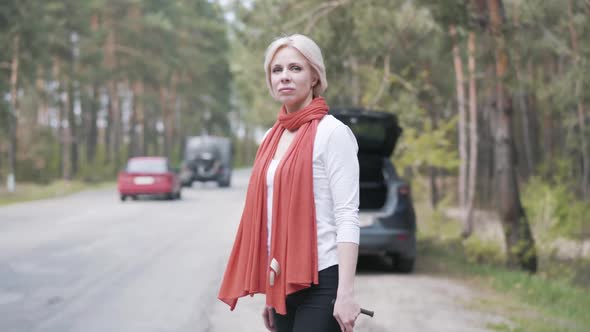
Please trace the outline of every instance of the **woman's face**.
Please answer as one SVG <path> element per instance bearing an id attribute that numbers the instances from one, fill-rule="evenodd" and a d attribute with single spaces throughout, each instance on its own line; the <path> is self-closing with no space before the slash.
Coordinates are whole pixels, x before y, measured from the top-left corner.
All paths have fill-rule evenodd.
<path id="1" fill-rule="evenodd" d="M 271 85 L 275 99 L 285 105 L 288 112 L 294 112 L 308 105 L 312 99 L 312 89 L 317 81 L 316 75 L 304 56 L 298 51 L 291 47 L 283 47 L 276 52 L 270 64 L 270 69 Z"/>

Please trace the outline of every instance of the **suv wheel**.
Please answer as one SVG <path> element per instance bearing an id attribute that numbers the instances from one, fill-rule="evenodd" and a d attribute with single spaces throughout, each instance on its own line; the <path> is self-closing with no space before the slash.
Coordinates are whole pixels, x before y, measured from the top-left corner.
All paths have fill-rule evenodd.
<path id="1" fill-rule="evenodd" d="M 402 273 L 410 273 L 412 272 L 414 268 L 415 258 L 404 257 L 400 255 L 394 255 L 392 258 L 393 267 L 394 271 Z"/>
<path id="2" fill-rule="evenodd" d="M 228 176 L 227 178 L 220 180 L 218 180 L 218 187 L 224 187 L 222 188 L 229 187 L 230 187 L 231 181 L 231 177 Z"/>

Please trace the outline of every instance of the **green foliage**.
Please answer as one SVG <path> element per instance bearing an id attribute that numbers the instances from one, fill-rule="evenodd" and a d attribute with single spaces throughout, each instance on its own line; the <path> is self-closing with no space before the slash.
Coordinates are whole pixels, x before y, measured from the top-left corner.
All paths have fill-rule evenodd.
<path id="1" fill-rule="evenodd" d="M 542 277 L 531 276 L 523 273 L 519 273 L 500 271 L 496 271 L 494 275 L 493 285 L 498 289 L 507 292 L 513 293 L 527 304 L 544 309 L 541 311 L 553 317 L 561 317 L 570 321 L 567 327 L 562 326 L 559 330 L 566 331 L 584 331 L 584 326 L 589 327 L 590 321 L 586 314 L 587 309 L 590 305 L 590 295 L 588 290 L 575 287 L 563 281 L 549 280 Z M 564 324 L 559 321 L 557 325 Z"/>
<path id="2" fill-rule="evenodd" d="M 462 242 L 467 262 L 474 264 L 501 265 L 505 260 L 505 256 L 500 246 L 496 242 L 483 240 L 474 235 Z"/>
<path id="3" fill-rule="evenodd" d="M 8 111 L 9 107 L 6 102 L 2 101 L 0 101 L 0 137 L 3 137 L 7 132 L 8 130 L 7 121 L 8 123 L 9 113 Z"/>
<path id="4" fill-rule="evenodd" d="M 142 94 L 140 98 L 133 98 L 133 102 L 142 104 L 146 140 L 161 145 L 162 132 L 156 130 L 156 126 L 163 123 L 175 146 L 169 146 L 172 160 L 179 161 L 179 137 L 198 134 L 206 130 L 216 134 L 231 135 L 228 114 L 232 111 L 227 30 L 223 12 L 218 4 L 207 0 L 188 1 L 184 0 L 163 2 L 151 0 L 133 1 L 99 0 L 86 1 L 64 0 L 31 1 L 27 0 L 7 0 L 0 5 L 0 42 L 6 46 L 0 54 L 0 95 L 5 96 L 10 89 L 11 65 L 14 56 L 19 60 L 17 88 L 19 92 L 19 125 L 32 127 L 17 130 L 17 181 L 35 181 L 43 183 L 63 176 L 59 155 L 59 143 L 65 152 L 70 149 L 64 137 L 57 138 L 58 109 L 62 109 L 61 122 L 69 121 L 68 128 L 77 129 L 76 139 L 82 151 L 87 140 L 90 108 L 99 108 L 98 120 L 109 125 L 105 134 L 111 136 L 110 131 L 120 129 L 116 135 L 121 146 L 114 146 L 115 154 L 123 161 L 128 153 L 124 137 L 130 133 L 130 91 L 138 81 L 142 83 Z M 95 181 L 116 173 L 116 167 L 108 162 L 105 167 L 94 164 L 87 166 L 80 157 L 81 171 L 80 177 Z M 4 171 L 7 162 L 6 151 L 8 136 L 5 103 L 7 98 L 2 98 L 0 136 L 3 149 L 0 159 L 0 170 Z M 110 82 L 117 82 L 116 91 L 120 104 L 121 120 L 106 116 L 106 102 L 115 100 L 109 87 Z M 50 115 L 51 126 L 46 123 L 36 127 L 37 115 L 42 108 Z M 66 90 L 74 100 L 66 101 L 63 94 Z M 63 169 L 68 169 L 71 161 L 66 158 Z M 77 113 L 68 116 L 68 105 Z M 18 54 L 13 44 L 18 39 Z"/>
<path id="5" fill-rule="evenodd" d="M 513 323 L 509 325 L 495 325 L 490 327 L 500 331 L 542 331 L 546 332 L 559 331 L 585 331 L 590 322 L 587 310 L 590 306 L 590 289 L 574 284 L 565 274 L 564 267 L 575 268 L 571 265 L 563 266 L 554 274 L 548 274 L 545 270 L 535 276 L 528 273 L 509 270 L 502 263 L 499 247 L 492 243 L 475 238 L 464 241 L 458 236 L 460 229 L 459 223 L 443 218 L 432 219 L 430 216 L 433 211 L 424 206 L 423 202 L 418 204 L 417 209 L 422 226 L 419 228 L 418 241 L 419 268 L 423 268 L 425 273 L 435 273 L 447 275 L 463 280 L 467 279 L 479 288 L 496 290 L 502 297 L 487 297 L 480 303 L 470 304 L 476 305 L 486 312 L 493 313 L 506 317 Z M 547 266 L 557 266 L 552 263 Z"/>
<path id="6" fill-rule="evenodd" d="M 20 180 L 24 180 L 28 182 L 35 182 L 45 184 L 50 182 L 60 174 L 58 167 L 59 162 L 56 157 L 57 153 L 57 147 L 56 140 L 53 134 L 50 130 L 40 130 L 38 133 L 38 138 L 31 142 L 28 148 L 28 153 L 17 158 L 16 178 Z"/>
<path id="7" fill-rule="evenodd" d="M 583 238 L 590 235 L 590 202 L 579 200 L 566 183 L 559 182 L 551 183 L 540 177 L 532 177 L 523 189 L 522 201 L 527 213 L 528 218 L 538 234 L 553 238 L 556 235 L 564 236 L 572 238 Z"/>
<path id="8" fill-rule="evenodd" d="M 403 134 L 403 138 L 400 142 L 394 157 L 397 166 L 403 169 L 407 167 L 419 171 L 427 166 L 432 166 L 451 171 L 455 171 L 458 167 L 459 163 L 457 152 L 453 143 L 449 138 L 455 129 L 456 123 L 456 118 L 439 128 L 433 129 L 430 121 L 424 120 L 425 129 L 419 130 L 412 127 L 406 127 Z"/>
<path id="9" fill-rule="evenodd" d="M 114 164 L 113 162 L 108 162 L 106 153 L 104 146 L 100 145 L 94 162 L 90 163 L 86 161 L 82 163 L 80 172 L 76 177 L 83 181 L 89 183 L 96 183 L 116 180 L 116 176 L 119 170 Z M 126 153 L 120 151 L 120 156 L 121 160 L 126 160 Z"/>
<path id="10" fill-rule="evenodd" d="M 441 25 L 446 26 L 450 25 L 465 26 L 468 24 L 468 7 L 464 0 L 419 0 L 418 3 L 431 9 L 432 14 Z"/>
<path id="11" fill-rule="evenodd" d="M 114 186 L 113 182 L 105 182 L 98 184 L 90 185 L 86 183 L 78 181 L 70 181 L 58 180 L 47 184 L 41 185 L 29 183 L 19 183 L 16 187 L 16 192 L 10 193 L 0 190 L 0 206 L 16 203 L 51 198 L 61 197 L 78 192 L 85 189 L 104 187 L 110 187 Z"/>
<path id="12" fill-rule="evenodd" d="M 261 66 L 265 48 L 275 37 L 296 32 L 306 33 L 317 42 L 323 51 L 329 85 L 326 95 L 329 104 L 335 106 L 358 106 L 396 113 L 404 130 L 395 155 L 396 164 L 400 169 L 409 168 L 416 172 L 423 172 L 429 165 L 449 170 L 457 169 L 458 159 L 454 146 L 455 121 L 448 111 L 448 94 L 452 89 L 448 79 L 450 58 L 443 54 L 446 63 L 441 61 L 441 53 L 447 52 L 449 48 L 445 42 L 447 27 L 440 27 L 431 14 L 429 8 L 406 1 L 355 1 L 338 4 L 322 4 L 322 11 L 314 1 L 253 1 L 250 6 L 237 4 L 232 9 L 237 13 L 232 32 L 232 67 L 238 102 L 249 111 L 240 112 L 240 119 L 253 126 L 269 127 L 275 119 L 278 107 L 272 100 L 267 91 Z M 308 13 L 305 15 L 293 15 L 286 20 L 276 12 Z M 439 123 L 436 130 L 432 124 L 432 117 L 437 117 Z M 315 15 L 321 18 L 314 22 Z"/>
<path id="13" fill-rule="evenodd" d="M 258 146 L 257 142 L 253 140 L 247 138 L 241 139 L 233 139 L 234 152 L 233 165 L 235 168 L 250 167 L 253 165 L 256 150 Z"/>

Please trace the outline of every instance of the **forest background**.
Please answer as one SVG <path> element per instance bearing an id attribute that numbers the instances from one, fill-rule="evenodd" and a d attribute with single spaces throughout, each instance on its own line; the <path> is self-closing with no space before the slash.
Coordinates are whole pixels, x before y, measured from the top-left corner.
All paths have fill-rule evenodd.
<path id="1" fill-rule="evenodd" d="M 265 47 L 276 37 L 297 32 L 307 34 L 319 44 L 324 53 L 329 84 L 325 96 L 331 106 L 355 106 L 395 113 L 405 131 L 392 158 L 399 172 L 412 183 L 414 198 L 433 210 L 432 216 L 443 221 L 456 210 L 463 225 L 454 237 L 465 239 L 462 243 L 474 261 L 501 261 L 518 270 L 547 271 L 555 259 L 567 260 L 570 266 L 589 266 L 590 248 L 590 37 L 590 0 L 436 0 L 335 0 L 167 1 L 145 0 L 10 0 L 0 3 L 0 151 L 0 194 L 7 197 L 30 183 L 46 186 L 57 181 L 80 181 L 90 183 L 114 180 L 128 157 L 138 155 L 166 155 L 179 167 L 185 137 L 202 134 L 230 136 L 236 145 L 235 166 L 251 165 L 260 134 L 275 121 L 278 107 L 267 93 L 262 65 Z M 476 231 L 492 219 L 501 226 L 499 248 Z M 587 287 L 590 268 L 569 275 Z"/>

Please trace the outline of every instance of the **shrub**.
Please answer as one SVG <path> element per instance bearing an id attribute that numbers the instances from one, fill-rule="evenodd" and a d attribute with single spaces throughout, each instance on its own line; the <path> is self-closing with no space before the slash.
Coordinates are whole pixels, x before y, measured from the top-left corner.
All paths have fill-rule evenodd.
<path id="1" fill-rule="evenodd" d="M 494 242 L 482 240 L 476 236 L 472 236 L 462 242 L 463 248 L 468 262 L 473 263 L 493 265 L 500 265 L 504 263 L 504 256 L 501 246 Z"/>
<path id="2" fill-rule="evenodd" d="M 578 199 L 575 194 L 566 184 L 562 183 L 551 184 L 538 177 L 533 177 L 524 188 L 522 197 L 522 201 L 527 213 L 529 219 L 535 230 L 536 235 L 544 238 L 549 237 L 562 236 L 570 238 L 578 239 L 590 236 L 590 202 L 586 202 Z"/>

